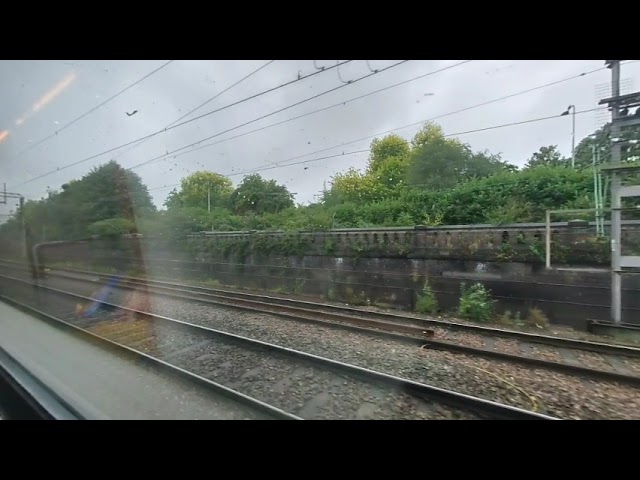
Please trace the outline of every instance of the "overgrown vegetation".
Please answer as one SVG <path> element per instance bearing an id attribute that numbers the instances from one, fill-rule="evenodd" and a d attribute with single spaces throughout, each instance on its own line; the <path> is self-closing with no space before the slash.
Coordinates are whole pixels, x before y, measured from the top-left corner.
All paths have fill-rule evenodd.
<path id="1" fill-rule="evenodd" d="M 189 233 L 201 231 L 276 230 L 320 230 L 339 228 L 488 223 L 509 223 L 543 221 L 545 209 L 590 208 L 593 204 L 592 145 L 607 148 L 611 141 L 603 130 L 596 131 L 594 137 L 586 137 L 576 146 L 576 169 L 568 168 L 571 162 L 560 154 L 555 146 L 543 146 L 528 159 L 509 159 L 526 165 L 521 169 L 489 151 L 476 151 L 458 139 L 446 137 L 440 126 L 429 122 L 409 141 L 395 134 L 372 141 L 369 161 L 364 171 L 349 169 L 334 176 L 316 204 L 294 206 L 292 193 L 284 186 L 255 174 L 247 175 L 235 188 L 228 178 L 211 171 L 196 172 L 182 179 L 180 186 L 169 193 L 162 210 L 156 211 L 146 187 L 138 176 L 112 161 L 96 168 L 80 179 L 70 181 L 58 191 L 51 190 L 41 200 L 27 201 L 22 209 L 0 227 L 0 239 L 6 246 L 18 245 L 22 238 L 20 213 L 31 228 L 34 242 L 85 238 L 91 235 L 112 236 L 122 233 L 141 233 L 177 241 Z M 623 157 L 628 161 L 640 159 L 640 145 L 633 144 Z M 408 254 L 406 245 L 383 245 L 400 256 Z M 224 246 L 226 253 L 244 254 L 246 246 Z M 291 242 L 288 255 L 296 255 L 302 246 Z M 628 136 L 640 138 L 640 128 L 629 131 Z M 324 248 L 329 255 L 336 246 L 328 241 Z M 509 252 L 503 252 L 504 261 L 509 261 Z"/>
<path id="2" fill-rule="evenodd" d="M 514 315 L 510 310 L 506 310 L 496 318 L 497 322 L 498 323 L 505 326 L 511 326 L 522 327 L 527 326 L 542 329 L 547 329 L 551 323 L 548 318 L 542 310 L 536 307 L 533 307 L 528 309 L 526 317 L 523 320 L 521 313 L 517 310 Z"/>
<path id="3" fill-rule="evenodd" d="M 462 282 L 461 287 L 461 294 L 458 312 L 461 317 L 472 320 L 482 322 L 489 322 L 493 317 L 495 300 L 492 299 L 490 290 L 480 283 L 475 283 L 469 286 Z"/>
<path id="4" fill-rule="evenodd" d="M 549 320 L 542 310 L 536 307 L 534 307 L 529 309 L 527 317 L 526 322 L 532 326 L 542 329 L 548 328 L 549 324 Z"/>
<path id="5" fill-rule="evenodd" d="M 420 294 L 418 294 L 418 298 L 416 302 L 416 311 L 420 313 L 430 314 L 434 314 L 438 312 L 439 308 L 436 296 L 435 295 L 427 278 L 424 283 L 422 290 Z"/>
<path id="6" fill-rule="evenodd" d="M 520 317 L 520 312 L 516 311 L 515 315 L 512 315 L 512 312 L 510 310 L 506 310 L 496 318 L 497 323 L 504 326 L 509 326 L 513 325 L 520 326 L 522 325 L 522 321 Z"/>

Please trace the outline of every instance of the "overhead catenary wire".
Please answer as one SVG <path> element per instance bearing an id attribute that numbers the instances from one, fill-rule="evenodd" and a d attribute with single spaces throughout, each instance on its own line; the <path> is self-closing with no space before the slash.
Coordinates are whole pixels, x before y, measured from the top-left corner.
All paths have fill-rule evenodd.
<path id="1" fill-rule="evenodd" d="M 444 137 L 449 137 L 474 133 L 491 130 L 515 126 L 560 118 L 560 115 L 552 115 L 554 116 L 549 116 L 497 125 L 453 133 L 444 135 Z M 281 163 L 270 166 L 260 167 L 253 169 L 228 175 L 226 176 L 234 176 L 257 172 L 257 171 L 268 170 L 276 168 L 283 168 L 288 166 L 314 162 L 322 159 L 333 158 L 334 156 L 325 157 L 287 164 L 281 164 Z M 576 115 L 592 112 L 598 109 L 595 108 L 586 110 L 576 112 Z M 360 150 L 352 153 L 370 152 L 370 148 L 365 150 Z M 341 156 L 341 154 L 337 154 L 336 156 Z"/>
<path id="2" fill-rule="evenodd" d="M 209 136 L 187 145 L 140 163 L 129 168 L 134 169 L 172 155 L 178 152 L 194 146 L 206 141 L 224 134 L 251 124 L 287 110 L 343 88 L 370 77 L 396 67 L 409 61 L 410 60 L 404 60 L 384 68 L 375 73 L 370 73 L 362 77 L 357 78 L 347 83 L 342 84 L 338 86 L 307 98 L 261 116 L 236 126 Z"/>
<path id="3" fill-rule="evenodd" d="M 352 82 L 350 81 L 346 81 L 342 79 L 340 72 L 339 64 L 339 60 L 337 60 L 337 73 L 338 77 L 341 82 L 347 84 Z"/>
<path id="4" fill-rule="evenodd" d="M 306 161 L 298 162 L 294 164 L 286 165 L 287 166 L 293 165 L 297 164 L 308 163 L 312 161 L 317 161 L 350 155 L 369 152 L 369 148 L 361 150 L 331 155 Z M 259 171 L 271 169 L 281 167 L 279 166 L 265 166 L 257 169 L 226 175 L 227 177 L 241 175 L 248 173 L 253 173 Z M 166 188 L 170 188 L 182 185 L 178 182 L 177 184 L 167 185 L 159 187 L 150 188 L 148 191 L 152 191 Z"/>
<path id="5" fill-rule="evenodd" d="M 411 78 L 367 93 L 359 96 L 324 107 L 274 123 L 245 132 L 194 148 L 188 151 L 177 154 L 174 158 L 193 153 L 193 152 L 219 144 L 273 127 L 319 113 L 334 108 L 347 105 L 347 104 L 396 87 L 433 75 L 452 69 L 457 68 L 473 60 L 466 60 L 461 62 L 451 65 L 423 74 Z M 139 164 L 129 168 L 132 169 L 138 168 Z"/>
<path id="6" fill-rule="evenodd" d="M 389 130 L 364 137 L 293 157 L 287 159 L 277 163 L 276 165 L 296 159 L 306 157 L 365 140 L 411 127 L 416 125 L 422 123 L 476 108 L 520 95 L 585 76 L 606 69 L 606 67 L 596 69 L 535 87 L 499 97 L 494 99 L 440 115 Z M 84 159 L 69 165 L 64 166 L 58 169 L 28 180 L 19 185 L 20 186 L 61 170 L 98 157 L 102 155 L 136 142 L 141 138 L 119 146 L 101 153 Z M 335 66 L 322 67 L 316 73 L 330 69 L 335 68 Z M 221 141 L 225 141 L 245 135 L 241 134 Z M 637 60 L 633 60 L 625 63 L 632 63 L 637 62 Z M 301 80 L 308 77 L 314 74 L 312 74 L 301 78 Z M 178 155 L 182 155 L 198 149 L 194 150 L 193 150 Z M 208 145 L 213 145 L 220 142 L 216 142 Z M 315 62 L 314 60 L 314 66 L 318 68 Z M 205 146 L 199 147 L 204 148 Z"/>
<path id="7" fill-rule="evenodd" d="M 281 162 L 276 162 L 276 165 L 289 161 L 329 151 L 333 149 L 350 145 L 377 137 L 395 132 L 421 124 L 464 112 L 521 95 L 579 78 L 607 69 L 607 67 L 601 67 L 601 68 L 568 77 L 531 88 L 523 90 L 499 97 L 483 102 L 425 119 L 388 130 L 338 144 L 311 152 L 286 159 Z"/>
<path id="8" fill-rule="evenodd" d="M 251 77 L 270 65 L 276 61 L 274 60 L 270 60 L 259 67 L 243 77 L 226 88 L 219 93 L 204 102 L 176 120 L 168 126 L 172 126 L 190 115 L 201 108 L 233 88 Z"/>
<path id="9" fill-rule="evenodd" d="M 336 68 L 335 64 L 326 68 L 281 84 L 275 87 L 263 91 L 230 104 L 224 106 L 194 118 L 157 131 L 111 148 L 69 164 L 64 165 L 55 169 L 31 178 L 13 187 L 19 187 L 58 172 L 86 162 L 102 156 L 138 142 L 165 132 L 182 126 L 210 115 L 253 99 L 265 94 L 272 92 L 308 78 Z M 351 62 L 351 59 L 341 63 L 341 65 Z"/>
<path id="10" fill-rule="evenodd" d="M 279 163 L 269 166 L 265 166 L 225 175 L 227 177 L 243 175 L 254 173 L 262 171 L 309 163 L 338 157 L 346 155 L 350 155 L 362 153 L 368 153 L 371 149 L 364 149 L 350 152 L 344 152 L 337 154 L 285 164 Z M 443 135 L 449 137 L 480 132 L 485 131 L 532 123 L 554 119 L 561 118 L 560 114 L 551 116 L 541 117 L 527 120 L 496 125 L 458 132 Z M 180 183 L 148 189 L 151 191 L 179 186 Z M 596 110 L 596 108 L 592 109 L 586 110 L 576 112 L 576 115 L 592 112 Z"/>
<path id="11" fill-rule="evenodd" d="M 200 104 L 164 127 L 164 128 L 168 128 L 174 125 L 203 107 L 214 100 L 259 72 L 274 62 L 274 60 L 270 60 L 232 84 L 204 102 Z M 129 153 L 149 140 L 151 138 L 147 138 L 142 140 L 129 149 L 116 155 L 113 159 L 118 158 L 125 154 Z"/>
<path id="12" fill-rule="evenodd" d="M 75 118 L 58 129 L 51 134 L 32 144 L 9 159 L 9 161 L 19 157 L 23 154 L 53 138 L 69 127 L 97 110 L 103 106 L 137 85 L 143 81 L 166 67 L 175 60 L 170 60 L 124 88 L 104 101 L 89 110 L 81 115 Z"/>

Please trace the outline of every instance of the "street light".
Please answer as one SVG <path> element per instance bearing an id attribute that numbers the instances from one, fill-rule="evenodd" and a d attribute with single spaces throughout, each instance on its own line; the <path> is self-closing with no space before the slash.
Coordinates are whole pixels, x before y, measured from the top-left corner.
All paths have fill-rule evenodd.
<path id="1" fill-rule="evenodd" d="M 569 114 L 572 110 L 572 158 L 571 162 L 572 168 L 575 168 L 575 113 L 576 115 L 575 105 L 570 105 L 567 109 L 567 110 L 562 113 L 561 116 L 565 116 Z"/>

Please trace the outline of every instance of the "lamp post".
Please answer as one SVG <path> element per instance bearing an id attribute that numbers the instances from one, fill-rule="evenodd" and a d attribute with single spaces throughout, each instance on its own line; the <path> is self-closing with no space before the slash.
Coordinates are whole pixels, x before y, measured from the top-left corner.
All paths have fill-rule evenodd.
<path id="1" fill-rule="evenodd" d="M 564 111 L 560 116 L 565 116 L 572 112 L 572 153 L 571 164 L 572 168 L 575 168 L 575 113 L 576 115 L 575 105 L 569 105 L 566 111 Z"/>

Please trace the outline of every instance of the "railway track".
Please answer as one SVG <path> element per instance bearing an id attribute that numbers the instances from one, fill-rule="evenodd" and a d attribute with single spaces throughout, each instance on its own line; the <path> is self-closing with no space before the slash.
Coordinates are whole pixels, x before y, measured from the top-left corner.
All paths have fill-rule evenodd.
<path id="1" fill-rule="evenodd" d="M 0 295 L 0 302 L 4 302 L 26 313 L 32 317 L 40 319 L 57 328 L 82 336 L 85 340 L 138 364 L 148 367 L 155 371 L 162 372 L 169 378 L 178 381 L 180 385 L 195 386 L 214 394 L 212 408 L 222 407 L 218 411 L 220 418 L 244 420 L 303 420 L 298 417 L 261 401 L 228 388 L 209 379 L 199 376 L 154 357 L 81 328 L 65 320 L 4 295 Z M 56 419 L 69 419 L 65 416 L 59 417 L 60 412 L 55 403 L 61 401 L 66 408 L 63 413 L 73 412 L 74 418 L 87 419 L 80 414 L 63 400 L 59 400 L 55 393 L 50 394 L 48 389 L 37 386 L 38 394 L 44 396 L 47 405 L 56 407 L 55 413 L 49 412 L 44 414 L 47 418 Z"/>
<path id="2" fill-rule="evenodd" d="M 640 386 L 640 349 L 627 346 L 556 337 L 439 320 L 410 317 L 389 313 L 370 312 L 355 308 L 317 303 L 221 289 L 215 289 L 164 281 L 141 279 L 133 277 L 120 277 L 116 288 L 135 290 L 142 288 L 150 294 L 218 306 L 271 314 L 294 321 L 303 321 L 375 335 L 431 348 L 502 360 L 600 380 L 620 382 L 627 385 Z M 47 273 L 51 277 L 86 283 L 89 279 L 103 284 L 114 276 L 81 270 L 66 269 Z"/>
<path id="3" fill-rule="evenodd" d="M 431 419 L 556 419 L 552 417 L 436 387 L 261 341 L 106 302 L 48 286 L 38 285 L 23 279 L 1 275 L 2 299 L 20 303 L 23 308 L 38 308 L 40 314 L 64 323 L 70 327 L 99 336 L 156 360 L 175 367 L 207 381 L 213 381 L 241 394 L 295 417 L 306 419 L 360 418 Z M 100 306 L 89 316 L 77 315 L 77 303 Z"/>

